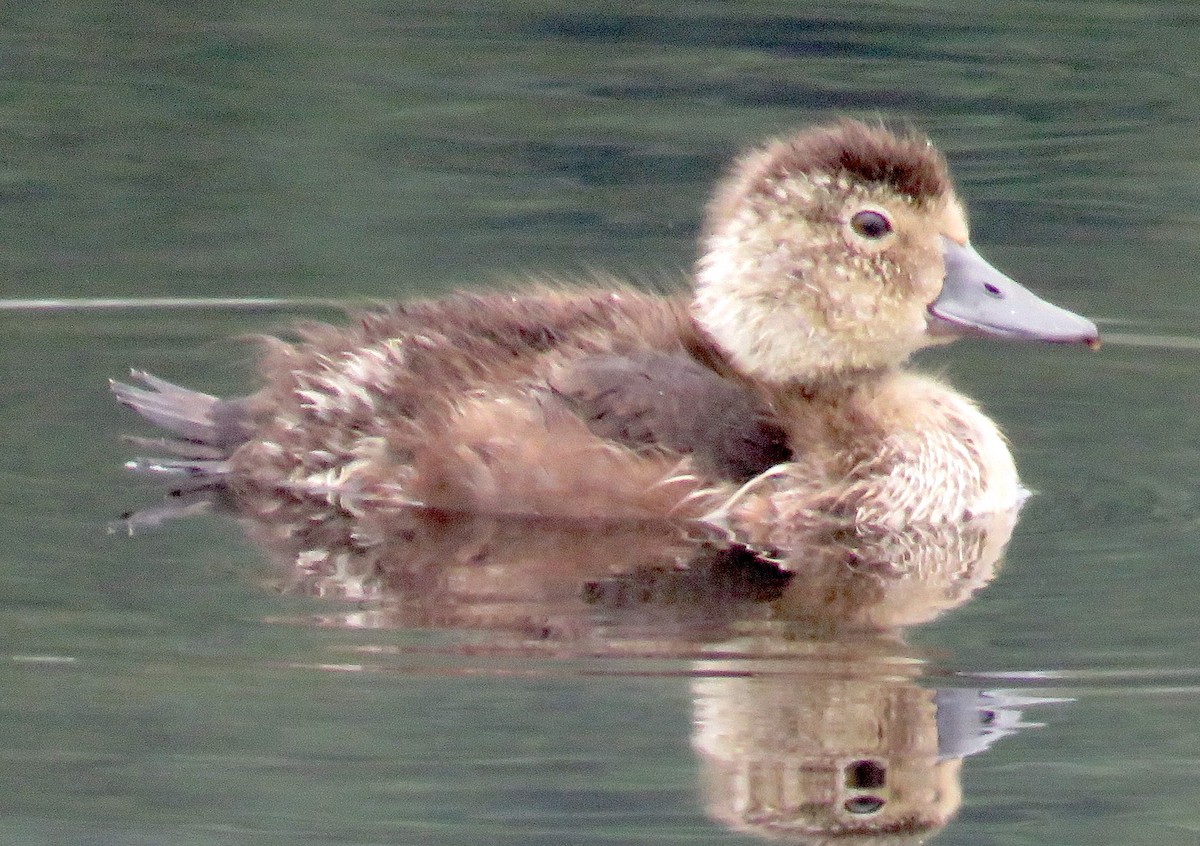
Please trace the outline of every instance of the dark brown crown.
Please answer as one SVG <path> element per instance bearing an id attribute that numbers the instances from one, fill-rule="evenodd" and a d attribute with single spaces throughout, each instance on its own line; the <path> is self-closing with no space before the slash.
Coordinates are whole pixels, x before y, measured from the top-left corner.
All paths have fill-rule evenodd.
<path id="1" fill-rule="evenodd" d="M 775 196 L 774 187 L 784 180 L 804 174 L 825 174 L 869 186 L 879 185 L 916 202 L 935 200 L 953 192 L 947 161 L 925 136 L 913 133 L 897 134 L 880 125 L 871 125 L 848 119 L 831 125 L 802 131 L 749 154 L 738 162 L 727 182 L 718 192 L 710 209 L 710 225 L 741 198 L 756 195 Z"/>

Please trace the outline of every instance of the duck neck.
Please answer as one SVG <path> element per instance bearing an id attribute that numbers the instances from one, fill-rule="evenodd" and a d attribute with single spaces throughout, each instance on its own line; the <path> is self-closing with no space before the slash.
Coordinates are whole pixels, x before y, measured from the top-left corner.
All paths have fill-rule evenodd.
<path id="1" fill-rule="evenodd" d="M 738 367 L 735 361 L 700 327 L 693 323 L 694 331 L 685 344 L 693 357 L 725 377 L 737 380 L 762 397 L 791 432 L 792 440 L 802 443 L 816 441 L 847 445 L 870 442 L 880 435 L 884 426 L 877 413 L 877 399 L 889 393 L 889 388 L 903 371 L 899 366 L 862 368 L 824 369 L 784 382 L 769 382 Z"/>
<path id="2" fill-rule="evenodd" d="M 772 392 L 780 398 L 818 403 L 840 403 L 854 397 L 873 393 L 898 370 L 892 367 L 871 367 L 820 373 L 795 379 L 774 387 Z"/>
<path id="3" fill-rule="evenodd" d="M 797 444 L 824 444 L 837 455 L 864 456 L 874 454 L 881 440 L 885 438 L 890 424 L 884 411 L 892 387 L 901 371 L 897 368 L 873 368 L 828 374 L 772 387 L 769 392 L 769 400 L 783 426 L 787 430 L 789 442 Z"/>
<path id="4" fill-rule="evenodd" d="M 781 382 L 766 380 L 759 374 L 745 370 L 704 328 L 692 321 L 693 335 L 687 343 L 689 354 L 722 375 L 735 379 L 755 388 L 773 399 L 819 403 L 841 403 L 852 396 L 874 392 L 899 370 L 894 366 L 860 367 L 813 367 L 810 372 Z"/>

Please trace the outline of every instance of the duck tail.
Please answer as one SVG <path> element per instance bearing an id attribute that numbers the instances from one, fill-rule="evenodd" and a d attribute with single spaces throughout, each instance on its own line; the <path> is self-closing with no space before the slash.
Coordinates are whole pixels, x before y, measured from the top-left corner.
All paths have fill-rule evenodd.
<path id="1" fill-rule="evenodd" d="M 238 446 L 251 438 L 250 415 L 247 399 L 223 400 L 211 395 L 187 389 L 136 369 L 130 376 L 144 388 L 110 379 L 110 387 L 117 400 L 149 421 L 167 430 L 177 437 L 148 438 L 129 436 L 125 440 L 139 447 L 164 453 L 167 457 L 151 458 L 136 458 L 125 465 L 138 473 L 176 477 L 190 477 L 198 481 L 217 482 L 230 474 L 228 458 Z"/>

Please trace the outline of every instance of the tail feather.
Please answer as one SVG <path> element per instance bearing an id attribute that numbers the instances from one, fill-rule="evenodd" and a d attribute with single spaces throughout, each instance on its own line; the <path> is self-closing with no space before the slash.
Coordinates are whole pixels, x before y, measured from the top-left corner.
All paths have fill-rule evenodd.
<path id="1" fill-rule="evenodd" d="M 157 477 L 172 486 L 170 499 L 159 505 L 127 514 L 110 528 L 130 533 L 153 529 L 170 520 L 215 509 L 231 508 L 229 486 L 233 471 L 229 460 L 234 450 L 252 436 L 254 424 L 251 401 L 245 399 L 223 400 L 211 395 L 187 389 L 144 372 L 131 371 L 133 385 L 110 379 L 110 387 L 117 400 L 147 420 L 165 429 L 173 436 L 159 437 L 126 436 L 124 440 L 151 455 L 158 453 L 163 457 L 138 457 L 126 462 L 125 468 L 135 473 Z"/>
<path id="2" fill-rule="evenodd" d="M 217 428 L 215 412 L 221 401 L 214 396 L 185 389 L 140 371 L 132 371 L 133 378 L 144 383 L 148 388 L 140 388 L 110 379 L 110 387 L 118 401 L 130 408 L 151 422 L 191 441 L 209 444 L 216 442 Z"/>
<path id="3" fill-rule="evenodd" d="M 212 448 L 201 457 L 225 457 L 252 436 L 253 426 L 250 402 L 246 399 L 223 400 L 208 394 L 184 388 L 144 372 L 135 370 L 130 373 L 144 388 L 110 379 L 110 387 L 117 400 L 151 422 L 182 438 L 188 446 L 184 454 L 190 456 L 195 453 L 192 444 Z M 179 455 L 178 445 L 166 448 Z"/>
<path id="4" fill-rule="evenodd" d="M 151 422 L 167 430 L 176 437 L 148 437 L 128 436 L 124 439 L 149 453 L 160 452 L 167 457 L 138 457 L 126 463 L 127 468 L 138 473 L 155 476 L 200 478 L 218 484 L 232 473 L 228 459 L 235 449 L 249 439 L 252 428 L 250 405 L 245 399 L 223 400 L 211 395 L 188 389 L 136 369 L 130 374 L 141 386 L 110 380 L 110 387 L 117 400 Z"/>
<path id="5" fill-rule="evenodd" d="M 121 440 L 140 449 L 164 453 L 176 458 L 191 459 L 206 461 L 220 460 L 226 457 L 227 451 L 207 444 L 164 437 L 155 438 L 126 435 Z"/>
<path id="6" fill-rule="evenodd" d="M 139 474 L 173 478 L 180 477 L 202 477 L 207 480 L 216 481 L 232 473 L 228 461 L 187 458 L 159 458 L 137 457 L 125 463 L 126 469 Z"/>

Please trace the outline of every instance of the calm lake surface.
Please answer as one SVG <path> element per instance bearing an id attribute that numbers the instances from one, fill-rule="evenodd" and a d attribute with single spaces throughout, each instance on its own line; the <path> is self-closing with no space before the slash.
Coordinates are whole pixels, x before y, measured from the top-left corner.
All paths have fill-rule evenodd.
<path id="1" fill-rule="evenodd" d="M 0 842 L 15 844 L 715 844 L 764 842 L 733 819 L 767 751 L 854 766 L 903 716 L 937 780 L 947 819 L 937 844 L 1200 844 L 1200 495 L 1200 283 L 1200 12 L 1192 3 L 996 2 L 977 7 L 936 2 L 540 4 L 266 3 L 19 3 L 0 11 L 0 294 L 0 432 Z M 961 608 L 887 641 L 824 643 L 723 627 L 609 627 L 581 642 L 503 632 L 423 609 L 392 613 L 375 600 L 289 589 L 287 573 L 226 517 L 200 516 L 131 538 L 105 530 L 121 513 L 158 502 L 156 488 L 123 472 L 122 432 L 146 431 L 109 397 L 105 381 L 136 367 L 222 396 L 252 389 L 252 349 L 230 338 L 338 314 L 320 305 L 151 307 L 155 298 L 341 300 L 414 296 L 520 276 L 575 277 L 605 271 L 651 285 L 686 273 L 706 193 L 730 156 L 757 139 L 839 113 L 910 120 L 945 148 L 972 213 L 975 244 L 996 264 L 1053 301 L 1096 318 L 1110 339 L 1100 352 L 970 341 L 922 355 L 919 365 L 945 374 L 1003 424 L 1033 498 L 1026 507 L 996 579 Z M 854 776 L 868 794 L 872 770 Z"/>

